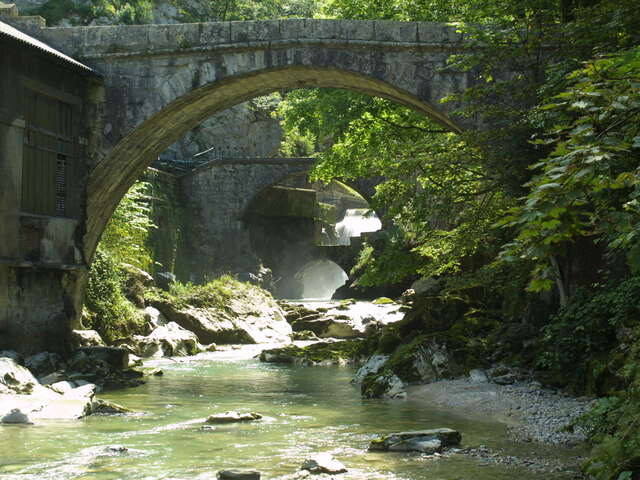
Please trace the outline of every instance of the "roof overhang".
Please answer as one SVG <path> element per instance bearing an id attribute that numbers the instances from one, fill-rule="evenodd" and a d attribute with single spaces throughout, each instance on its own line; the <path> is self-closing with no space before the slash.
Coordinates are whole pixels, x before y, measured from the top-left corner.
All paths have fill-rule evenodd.
<path id="1" fill-rule="evenodd" d="M 0 22 L 0 37 L 4 36 L 38 50 L 44 53 L 55 57 L 66 64 L 85 73 L 100 77 L 98 73 L 89 67 L 79 62 L 39 40 L 24 33 L 10 25 L 1 21 Z"/>

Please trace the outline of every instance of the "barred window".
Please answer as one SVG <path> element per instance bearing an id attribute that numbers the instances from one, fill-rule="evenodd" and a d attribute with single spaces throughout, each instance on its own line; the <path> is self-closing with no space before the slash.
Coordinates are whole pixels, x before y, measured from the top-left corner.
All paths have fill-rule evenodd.
<path id="1" fill-rule="evenodd" d="M 22 191 L 22 212 L 55 216 L 70 216 L 69 205 L 69 196 L 70 176 L 77 161 L 81 147 L 73 138 L 73 106 L 60 100 L 46 96 L 38 92 L 24 88 L 24 105 L 25 129 L 23 152 Z"/>

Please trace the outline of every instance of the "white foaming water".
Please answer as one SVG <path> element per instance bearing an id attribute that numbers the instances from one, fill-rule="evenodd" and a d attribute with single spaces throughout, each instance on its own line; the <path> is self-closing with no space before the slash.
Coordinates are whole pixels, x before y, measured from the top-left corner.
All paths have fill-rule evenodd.
<path id="1" fill-rule="evenodd" d="M 302 298 L 315 299 L 330 299 L 337 289 L 346 283 L 348 276 L 337 264 L 329 260 L 318 260 L 308 264 L 295 275 L 302 283 L 303 287 Z"/>
<path id="2" fill-rule="evenodd" d="M 369 232 L 374 232 L 380 230 L 382 226 L 380 221 L 375 212 L 365 209 L 347 209 L 345 216 L 342 221 L 336 224 L 336 229 L 338 236 L 338 245 L 350 245 L 350 238 L 355 237 L 360 237 L 362 233 Z"/>

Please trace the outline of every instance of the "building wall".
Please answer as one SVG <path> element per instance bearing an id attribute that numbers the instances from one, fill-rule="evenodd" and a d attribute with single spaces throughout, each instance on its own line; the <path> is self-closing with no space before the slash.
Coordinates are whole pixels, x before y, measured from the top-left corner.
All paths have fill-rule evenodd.
<path id="1" fill-rule="evenodd" d="M 0 37 L 0 227 L 0 348 L 12 348 L 27 353 L 46 349 L 64 352 L 68 347 L 66 339 L 80 312 L 87 263 L 83 255 L 82 241 L 84 233 L 85 191 L 92 146 L 96 141 L 95 99 L 100 95 L 100 85 L 97 80 L 49 55 L 6 37 Z M 64 156 L 56 151 L 61 142 L 53 136 L 44 135 L 52 152 L 28 153 L 28 142 L 35 143 L 34 130 L 28 127 L 35 122 L 25 111 L 25 92 L 36 92 L 39 97 L 48 99 L 50 105 L 69 104 L 66 135 L 73 140 L 73 151 Z M 57 119 L 58 110 L 52 110 L 49 122 L 55 131 L 63 119 Z M 31 173 L 25 173 L 25 157 L 31 158 Z M 52 180 L 56 184 L 30 183 L 35 178 L 42 182 Z M 53 158 L 54 166 L 47 163 Z"/>

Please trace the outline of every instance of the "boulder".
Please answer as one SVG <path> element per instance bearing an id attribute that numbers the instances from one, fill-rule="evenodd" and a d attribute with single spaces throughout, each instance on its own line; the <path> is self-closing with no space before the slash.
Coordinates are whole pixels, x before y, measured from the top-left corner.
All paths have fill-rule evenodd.
<path id="1" fill-rule="evenodd" d="M 122 286 L 122 290 L 126 298 L 132 302 L 137 308 L 144 308 L 145 304 L 144 297 L 144 292 L 154 285 L 154 279 L 150 274 L 135 266 L 128 264 L 120 264 L 120 270 L 124 279 Z"/>
<path id="2" fill-rule="evenodd" d="M 115 453 L 122 454 L 127 453 L 129 452 L 129 448 L 123 445 L 113 445 L 105 447 L 104 451 L 108 453 Z"/>
<path id="3" fill-rule="evenodd" d="M 261 362 L 289 364 L 305 366 L 313 366 L 346 365 L 354 361 L 358 355 L 363 340 L 356 340 L 327 341 L 315 343 L 304 347 L 300 347 L 293 345 L 272 349 L 268 349 L 261 352 L 259 357 Z"/>
<path id="4" fill-rule="evenodd" d="M 234 411 L 229 411 L 224 413 L 211 415 L 212 416 L 207 417 L 206 422 L 216 424 L 222 424 L 253 421 L 261 419 L 263 415 L 253 412 L 241 413 Z"/>
<path id="5" fill-rule="evenodd" d="M 376 354 L 371 356 L 363 366 L 359 368 L 352 379 L 352 383 L 361 383 L 366 376 L 370 374 L 377 374 L 385 365 L 389 359 L 389 355 Z"/>
<path id="6" fill-rule="evenodd" d="M 516 376 L 513 374 L 509 373 L 504 375 L 491 377 L 493 378 L 491 379 L 494 383 L 500 385 L 510 385 L 516 382 Z"/>
<path id="7" fill-rule="evenodd" d="M 374 451 L 403 451 L 401 452 L 415 451 L 430 454 L 440 452 L 445 448 L 459 446 L 461 441 L 461 435 L 457 430 L 446 428 L 435 429 L 394 433 L 372 440 L 369 446 L 369 450 Z"/>
<path id="8" fill-rule="evenodd" d="M 301 466 L 301 470 L 306 470 L 315 474 L 338 474 L 347 472 L 346 467 L 340 462 L 327 453 L 319 453 L 304 461 L 303 465 Z"/>
<path id="9" fill-rule="evenodd" d="M 127 408 L 110 401 L 102 400 L 97 399 L 93 401 L 91 405 L 91 414 L 114 415 L 130 413 L 133 412 Z"/>
<path id="10" fill-rule="evenodd" d="M 93 330 L 72 330 L 71 339 L 72 345 L 76 348 L 92 346 L 106 346 L 103 340 L 97 331 Z"/>
<path id="11" fill-rule="evenodd" d="M 341 338 L 345 339 L 356 338 L 364 336 L 362 331 L 355 328 L 353 324 L 349 320 L 339 319 L 332 317 L 322 317 L 324 318 L 301 319 L 296 321 L 292 327 L 295 332 L 310 331 L 320 338 Z"/>
<path id="12" fill-rule="evenodd" d="M 469 371 L 469 381 L 472 383 L 487 383 L 489 380 L 487 375 L 483 370 L 477 369 L 473 369 Z"/>
<path id="13" fill-rule="evenodd" d="M 168 291 L 171 285 L 177 281 L 177 277 L 173 273 L 169 272 L 160 272 L 156 274 L 155 279 L 156 285 L 161 289 Z"/>
<path id="14" fill-rule="evenodd" d="M 65 365 L 59 355 L 55 353 L 41 352 L 25 359 L 25 365 L 34 375 L 39 376 L 47 375 L 62 368 Z"/>
<path id="15" fill-rule="evenodd" d="M 88 346 L 77 349 L 76 356 L 83 354 L 88 358 L 89 362 L 101 361 L 108 365 L 112 370 L 122 370 L 128 368 L 129 362 L 129 353 L 125 349 L 117 347 Z"/>
<path id="16" fill-rule="evenodd" d="M 260 472 L 253 470 L 225 470 L 217 473 L 217 480 L 260 480 L 261 476 Z"/>
<path id="17" fill-rule="evenodd" d="M 151 327 L 151 331 L 157 327 L 166 325 L 168 322 L 164 315 L 156 308 L 152 306 L 147 306 L 143 311 L 143 316 L 145 320 Z"/>
<path id="18" fill-rule="evenodd" d="M 379 297 L 375 299 L 372 303 L 376 305 L 383 305 L 392 304 L 396 303 L 391 299 L 387 297 Z"/>
<path id="19" fill-rule="evenodd" d="M 91 385 L 91 388 L 81 387 L 73 389 L 63 395 L 42 386 L 32 394 L 28 395 L 19 394 L 7 395 L 0 395 L 0 416 L 8 415 L 12 410 L 18 409 L 32 420 L 41 419 L 78 419 L 91 413 L 91 406 L 95 386 Z"/>
<path id="20" fill-rule="evenodd" d="M 399 441 L 389 446 L 388 451 L 409 452 L 414 451 L 431 455 L 442 451 L 442 442 L 437 439 L 430 439 L 427 437 L 418 437 Z"/>
<path id="21" fill-rule="evenodd" d="M 170 322 L 163 326 L 159 326 L 149 335 L 145 337 L 141 336 L 133 336 L 133 349 L 139 356 L 144 357 L 181 356 L 194 355 L 202 351 L 202 349 L 195 334 L 181 327 L 176 322 Z"/>
<path id="22" fill-rule="evenodd" d="M 30 421 L 28 416 L 19 409 L 14 407 L 10 412 L 6 414 L 0 419 L 0 423 L 9 424 L 31 424 L 34 423 Z"/>
<path id="23" fill-rule="evenodd" d="M 22 364 L 23 360 L 23 359 L 22 355 L 12 350 L 3 350 L 5 351 L 0 351 L 0 358 L 2 357 L 6 357 L 12 359 L 18 364 Z"/>
<path id="24" fill-rule="evenodd" d="M 75 388 L 75 385 L 74 385 L 67 381 L 60 381 L 50 384 L 49 388 L 61 394 L 65 394 L 65 393 L 69 392 Z"/>
<path id="25" fill-rule="evenodd" d="M 453 362 L 445 345 L 434 341 L 426 341 L 428 342 L 418 344 L 412 353 L 413 359 L 413 372 L 409 374 L 418 376 L 415 378 L 405 377 L 404 381 L 413 381 L 421 383 L 430 383 L 445 378 L 450 377 Z"/>
<path id="26" fill-rule="evenodd" d="M 417 337 L 410 343 L 399 345 L 386 361 L 379 357 L 370 360 L 357 374 L 354 381 L 362 381 L 361 389 L 362 395 L 368 398 L 396 398 L 404 396 L 404 385 L 430 383 L 443 379 L 456 377 L 465 372 L 454 359 L 444 341 L 432 338 L 427 335 Z"/>
<path id="27" fill-rule="evenodd" d="M 74 399 L 89 402 L 87 403 L 91 404 L 96 392 L 96 384 L 87 383 L 87 384 L 80 386 L 64 392 L 64 399 Z"/>
<path id="28" fill-rule="evenodd" d="M 185 329 L 195 333 L 200 344 L 245 344 L 268 343 L 290 343 L 292 331 L 291 327 L 284 317 L 284 313 L 271 297 L 253 287 L 254 291 L 241 296 L 232 296 L 227 302 L 224 308 L 210 307 L 178 306 L 166 300 L 154 300 L 153 305 L 161 311 L 169 321 L 173 321 Z"/>
<path id="29" fill-rule="evenodd" d="M 284 347 L 264 350 L 260 353 L 259 358 L 261 362 L 268 363 L 293 364 L 297 363 L 303 351 L 302 348 L 292 345 Z"/>
<path id="30" fill-rule="evenodd" d="M 365 398 L 387 398 L 391 399 L 406 398 L 405 384 L 398 376 L 392 373 L 388 373 L 380 374 L 370 373 L 363 378 L 361 385 L 361 395 Z"/>
<path id="31" fill-rule="evenodd" d="M 58 382 L 64 381 L 68 378 L 65 372 L 61 370 L 59 370 L 43 377 L 38 378 L 40 385 L 51 385 Z"/>
<path id="32" fill-rule="evenodd" d="M 0 393 L 9 393 L 28 394 L 33 392 L 35 388 L 39 383 L 30 371 L 26 368 L 18 364 L 14 359 L 7 357 L 0 357 Z"/>
<path id="33" fill-rule="evenodd" d="M 292 339 L 294 340 L 301 341 L 315 341 L 319 340 L 319 337 L 313 332 L 308 330 L 304 330 L 302 331 L 294 331 L 292 335 Z"/>

